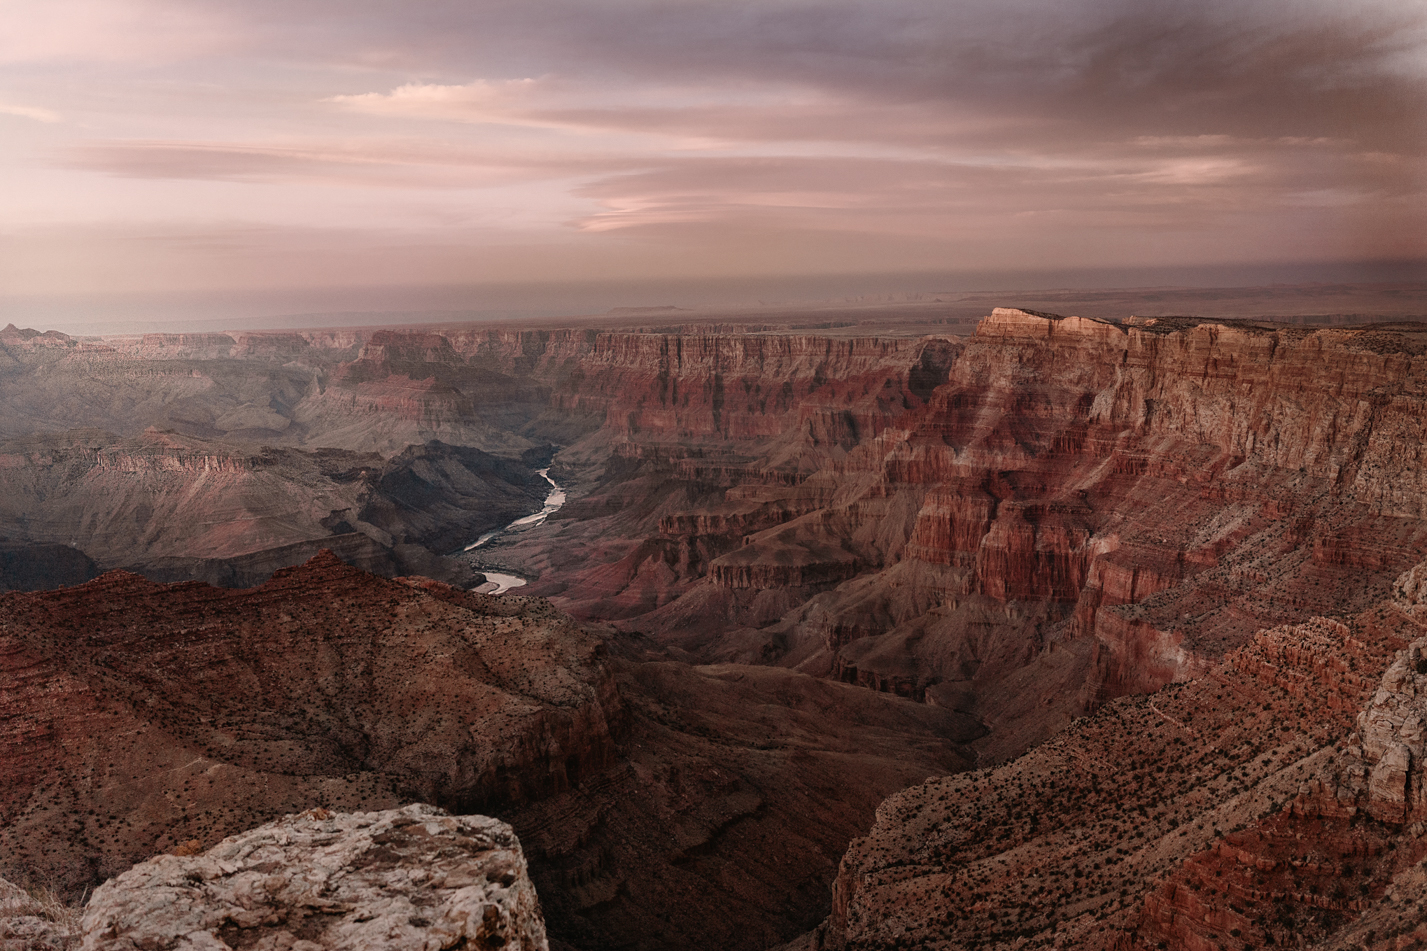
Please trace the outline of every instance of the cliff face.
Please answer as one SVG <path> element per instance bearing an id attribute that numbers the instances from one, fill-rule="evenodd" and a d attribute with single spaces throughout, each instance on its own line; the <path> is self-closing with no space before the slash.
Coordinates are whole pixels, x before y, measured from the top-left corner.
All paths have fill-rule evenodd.
<path id="1" fill-rule="evenodd" d="M 1416 645 L 1426 628 L 1420 609 L 1399 599 L 1381 603 L 1344 623 L 1326 618 L 1262 631 L 1202 677 L 1144 696 L 1117 700 L 1042 746 L 1004 766 L 931 782 L 887 799 L 870 834 L 848 850 L 835 887 L 833 915 L 809 946 L 868 949 L 972 943 L 997 947 L 1073 946 L 1079 948 L 1337 947 L 1340 936 L 1355 934 L 1369 947 L 1389 947 L 1416 923 L 1391 913 L 1404 900 L 1422 905 L 1419 863 L 1427 846 L 1411 803 L 1421 775 L 1420 761 L 1392 752 L 1412 731 Z M 1357 920 L 1398 920 L 1394 930 L 1365 934 Z"/>
<path id="2" fill-rule="evenodd" d="M 471 364 L 444 336 L 393 331 L 288 333 L 160 334 L 112 338 L 99 344 L 29 331 L 14 331 L 0 341 L 0 435 L 23 435 L 96 427 L 130 438 L 151 427 L 203 439 L 222 438 L 265 446 L 332 447 L 393 454 L 434 439 L 515 456 L 532 445 L 519 431 L 546 408 L 547 390 L 525 378 L 503 374 L 488 357 Z"/>
<path id="3" fill-rule="evenodd" d="M 308 392 L 294 408 L 293 417 L 308 433 L 307 440 L 320 439 L 322 445 L 372 449 L 386 453 L 398 452 L 406 445 L 434 439 L 515 455 L 532 445 L 520 432 L 546 408 L 550 391 L 527 375 L 502 372 L 503 361 L 485 355 L 474 360 L 456 348 L 457 335 L 383 330 L 372 333 L 355 360 L 336 365 L 321 387 Z"/>
<path id="4" fill-rule="evenodd" d="M 586 354 L 566 361 L 597 370 L 552 387 L 552 401 L 604 416 L 603 429 L 558 459 L 578 464 L 600 439 L 609 452 L 600 476 L 569 505 L 569 518 L 508 552 L 542 576 L 536 588 L 583 617 L 617 619 L 711 658 L 787 665 L 969 710 L 1002 729 L 993 751 L 1010 753 L 1111 698 L 1199 675 L 1258 630 L 1320 614 L 1366 609 L 1427 549 L 1422 466 L 1427 337 L 1413 329 L 1277 330 L 1184 319 L 1124 325 L 998 309 L 966 340 L 864 342 L 812 337 L 597 335 Z"/>
<path id="5" fill-rule="evenodd" d="M 469 595 L 433 582 L 423 587 L 382 580 L 342 564 L 327 554 L 248 591 L 224 591 L 196 583 L 163 587 L 120 572 L 59 592 L 5 595 L 0 615 L 5 680 L 0 745 L 6 751 L 0 783 L 4 876 L 73 886 L 115 873 L 134 860 L 192 839 L 206 844 L 274 815 L 324 803 L 349 809 L 392 806 L 405 797 L 440 803 L 463 812 L 558 792 L 609 764 L 623 720 L 622 705 L 599 645 L 538 601 Z"/>
<path id="6" fill-rule="evenodd" d="M 1206 324 L 1170 333 L 999 310 L 984 321 L 926 410 L 900 421 L 883 449 L 865 464 L 880 467 L 888 483 L 929 489 L 906 548 L 891 555 L 968 568 L 970 590 L 996 601 L 1056 601 L 1076 605 L 1075 634 L 1097 636 L 1114 651 L 1126 628 L 1141 621 L 1174 643 L 1188 636 L 1181 669 L 1160 674 L 1185 675 L 1255 628 L 1336 605 L 1320 596 L 1328 567 L 1350 564 L 1381 592 L 1390 578 L 1414 562 L 1426 541 L 1418 456 L 1423 436 L 1423 387 L 1427 366 L 1410 352 L 1416 342 L 1332 333 L 1268 332 Z M 1156 685 L 1111 667 L 1111 691 Z M 1114 608 L 1152 600 L 1155 609 L 1142 613 Z M 1177 613 L 1195 616 L 1193 627 L 1167 622 Z"/>
<path id="7" fill-rule="evenodd" d="M 601 333 L 580 363 L 581 379 L 571 378 L 551 395 L 554 410 L 601 415 L 609 432 L 622 441 L 686 443 L 712 440 L 742 442 L 778 437 L 797 427 L 804 430 L 811 447 L 826 443 L 845 449 L 879 433 L 889 419 L 911 406 L 905 378 L 926 347 L 915 339 L 835 338 L 794 335 L 697 335 Z"/>
<path id="8" fill-rule="evenodd" d="M 656 632 L 705 658 L 776 663 L 960 707 L 1003 725 L 1007 753 L 1102 701 L 1201 673 L 1258 629 L 1325 612 L 1365 608 L 1427 545 L 1421 465 L 1424 341 L 1409 329 L 1266 330 L 1232 323 L 1170 320 L 1118 324 L 997 309 L 966 340 L 729 330 L 689 332 L 483 329 L 331 335 L 235 335 L 230 338 L 149 338 L 104 354 L 15 340 L 24 381 L 87 360 L 111 379 L 136 373 L 161 390 L 165 416 L 192 430 L 293 445 L 370 446 L 399 459 L 405 445 L 433 438 L 515 454 L 547 439 L 567 445 L 555 464 L 573 497 L 558 519 L 492 554 L 539 577 L 535 587 L 578 615 Z M 420 506 L 354 501 L 348 488 L 321 486 L 330 498 L 310 514 L 375 537 L 456 548 L 472 515 L 425 519 Z M 253 531 L 275 546 L 311 541 L 313 532 L 219 507 L 225 540 L 213 551 L 253 551 Z M 47 539 L 114 534 L 118 548 L 134 541 L 107 512 L 67 512 Z M 1059 685 L 1049 705 L 1005 706 L 1008 681 L 1036 664 Z M 279 386 L 264 404 L 249 385 L 256 366 Z M 254 492 L 224 490 L 224 498 L 282 498 L 282 487 L 254 484 Z M 156 555 L 194 558 L 194 551 L 170 545 Z M 212 483 L 255 478 L 215 471 Z M 454 482 L 444 474 L 428 483 L 445 493 Z"/>
<path id="9" fill-rule="evenodd" d="M 1383 822 L 1399 825 L 1427 822 L 1427 744 L 1423 741 L 1427 724 L 1427 640 L 1416 640 L 1407 647 L 1387 670 L 1370 702 L 1357 717 L 1356 729 L 1339 757 L 1308 785 L 1304 812 L 1351 818 L 1362 812 Z M 1427 616 L 1427 562 L 1402 575 L 1394 586 L 1395 605 L 1418 621 Z"/>
<path id="10" fill-rule="evenodd" d="M 550 570 L 541 593 L 559 594 L 563 606 L 584 617 L 640 617 L 679 598 L 705 578 L 719 578 L 720 586 L 754 592 L 778 584 L 811 593 L 855 575 L 857 559 L 833 552 L 837 539 L 813 553 L 790 546 L 756 564 L 737 550 L 751 533 L 818 513 L 835 494 L 827 486 L 804 490 L 808 476 L 874 438 L 910 408 L 922 406 L 957 350 L 955 341 L 893 337 L 885 339 L 779 334 L 601 333 L 569 344 L 587 348 L 582 354 L 545 363 L 555 412 L 599 421 L 599 428 L 560 454 L 555 461 L 581 486 L 555 526 L 559 542 L 537 542 L 507 553 L 543 574 L 553 559 L 583 566 L 575 571 Z M 717 616 L 705 616 L 715 624 L 729 620 L 726 605 Z M 649 626 L 660 630 L 672 624 L 648 617 Z"/>
<path id="11" fill-rule="evenodd" d="M 75 543 L 103 564 L 137 564 L 147 558 L 226 558 L 312 539 L 305 524 L 351 507 L 343 489 L 292 471 L 266 481 L 254 472 L 251 457 L 321 447 L 399 456 L 410 446 L 438 442 L 490 451 L 512 460 L 550 441 L 571 444 L 599 431 L 569 452 L 570 464 L 637 468 L 652 480 L 692 486 L 692 494 L 647 514 L 653 519 L 720 503 L 717 493 L 750 485 L 794 486 L 808 473 L 866 440 L 931 392 L 955 348 L 946 341 L 728 332 L 693 334 L 638 332 L 469 330 L 441 332 L 155 334 L 110 340 L 101 345 L 12 329 L 0 378 L 0 431 L 21 439 L 97 450 L 94 467 L 77 458 L 61 473 L 22 447 L 8 456 L 10 475 L 28 497 L 77 502 L 35 508 L 42 533 L 16 531 L 14 537 Z M 191 537 L 197 525 L 207 528 L 192 544 L 150 536 L 144 505 L 163 510 L 163 499 L 109 498 L 132 490 L 104 485 L 89 469 L 123 472 L 124 484 L 151 482 L 155 465 L 168 480 L 207 464 L 193 507 L 202 510 L 161 519 Z M 689 551 L 660 542 L 659 559 L 686 583 L 705 575 L 707 563 L 737 544 L 737 536 L 726 533 Z M 170 434 L 172 440 L 227 444 L 207 452 L 199 445 L 160 460 L 128 440 L 152 440 L 145 430 Z M 640 587 L 666 602 L 676 593 L 654 567 L 632 569 Z M 790 507 L 775 499 L 755 519 L 771 525 Z M 263 508 L 299 512 L 296 525 L 265 516 Z M 320 499 L 292 498 L 293 486 Z"/>
<path id="12" fill-rule="evenodd" d="M 1422 803 L 1417 657 L 1381 675 L 1422 626 L 1410 604 L 1382 602 L 1393 580 L 1427 551 L 1422 465 L 1425 334 L 1410 329 L 1278 330 L 1183 319 L 1122 325 L 998 309 L 967 339 L 760 332 L 461 331 L 154 339 L 100 349 L 37 335 L 0 335 L 0 426 L 67 432 L 7 441 L 0 482 L 16 503 L 0 534 L 156 552 L 172 559 L 294 551 L 332 534 L 394 559 L 413 543 L 445 548 L 537 507 L 545 486 L 512 460 L 551 441 L 563 445 L 551 471 L 572 495 L 556 518 L 488 549 L 577 616 L 613 622 L 609 644 L 645 661 L 616 664 L 623 700 L 528 630 L 545 610 L 525 601 L 513 615 L 443 586 L 367 589 L 335 577 L 276 596 L 285 574 L 245 602 L 193 585 L 154 593 L 131 577 L 99 579 L 86 597 L 128 599 L 107 613 L 56 594 L 3 602 L 30 626 L 5 632 L 5 664 L 24 695 L 8 711 L 17 790 L 0 827 L 21 871 L 87 882 L 135 852 L 321 802 L 361 809 L 422 795 L 461 808 L 508 801 L 565 932 L 598 944 L 631 922 L 644 948 L 667 938 L 752 949 L 808 924 L 848 830 L 864 827 L 877 798 L 927 774 L 1002 760 L 1067 725 L 1070 732 L 1033 755 L 891 800 L 870 839 L 849 855 L 828 935 L 858 946 L 994 940 L 1179 947 L 1332 935 L 1400 889 Z M 590 688 L 598 704 L 528 685 L 532 672 L 498 643 Z M 121 439 L 71 429 L 85 402 L 103 393 Z M 611 760 L 604 735 L 627 729 L 635 745 Z M 760 668 L 665 665 L 670 655 Z M 172 433 L 131 434 L 137 419 L 162 419 Z M 99 734 L 125 737 L 114 756 L 95 744 Z"/>

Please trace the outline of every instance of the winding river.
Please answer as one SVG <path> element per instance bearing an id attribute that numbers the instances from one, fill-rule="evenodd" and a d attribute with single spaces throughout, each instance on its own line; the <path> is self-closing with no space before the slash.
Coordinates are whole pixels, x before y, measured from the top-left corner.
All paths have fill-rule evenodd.
<path id="1" fill-rule="evenodd" d="M 525 526 L 539 525 L 562 507 L 567 498 L 566 491 L 551 478 L 548 467 L 537 471 L 552 486 L 543 506 L 539 511 L 516 520 L 501 528 L 485 533 L 463 550 L 469 552 L 479 548 L 506 531 Z M 526 585 L 528 580 L 520 576 L 501 572 L 482 570 L 488 582 L 476 589 L 482 593 L 499 594 L 514 588 Z M 493 589 L 485 590 L 492 582 L 497 586 Z"/>

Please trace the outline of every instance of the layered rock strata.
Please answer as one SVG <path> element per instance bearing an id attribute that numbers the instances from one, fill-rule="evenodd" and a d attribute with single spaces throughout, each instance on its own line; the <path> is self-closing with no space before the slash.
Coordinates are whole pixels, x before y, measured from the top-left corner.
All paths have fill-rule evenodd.
<path id="1" fill-rule="evenodd" d="M 533 588 L 581 617 L 618 621 L 707 659 L 780 664 L 919 699 L 937 698 L 994 725 L 987 752 L 1007 756 L 1111 698 L 1201 675 L 1261 628 L 1370 607 L 1427 549 L 1422 472 L 1426 334 L 1411 327 L 1312 330 L 1186 319 L 1140 320 L 1128 325 L 997 308 L 966 340 L 907 339 L 864 354 L 858 341 L 820 343 L 818 353 L 838 356 L 801 378 L 797 354 L 818 349 L 801 338 L 771 349 L 766 337 L 565 341 L 599 355 L 570 355 L 563 366 L 600 362 L 598 380 L 567 372 L 551 398 L 604 417 L 600 431 L 558 457 L 573 468 L 596 463 L 561 518 L 500 553 L 540 577 Z M 792 375 L 803 425 L 796 426 L 752 373 L 760 362 Z M 857 423 L 837 430 L 808 421 L 826 398 Z"/>
<path id="2" fill-rule="evenodd" d="M 212 442 L 150 430 L 135 439 L 117 441 L 109 434 L 83 430 L 0 442 L 0 535 L 39 546 L 34 554 L 58 561 L 60 543 L 76 549 L 70 561 L 91 559 L 104 567 L 155 567 L 159 576 L 174 577 L 185 564 L 192 570 L 185 577 L 222 578 L 218 562 L 247 557 L 253 570 L 234 566 L 238 580 L 263 581 L 274 568 L 290 565 L 297 554 L 312 555 L 325 538 L 362 534 L 371 542 L 361 555 L 372 568 L 383 567 L 379 552 L 392 564 L 417 570 L 434 568 L 434 558 L 456 551 L 481 534 L 540 508 L 549 485 L 527 466 L 473 449 L 435 442 L 407 448 L 391 458 L 342 450 L 248 449 L 230 442 Z M 54 583 L 72 583 L 73 570 L 55 576 Z M 260 564 L 268 564 L 267 573 L 252 577 Z M 401 546 L 425 548 L 406 554 Z M 41 587 L 21 582 L 10 587 Z"/>
<path id="3" fill-rule="evenodd" d="M 559 596 L 561 606 L 583 617 L 610 619 L 646 616 L 687 594 L 705 600 L 710 593 L 693 591 L 704 579 L 719 578 L 715 588 L 756 592 L 775 586 L 790 589 L 776 612 L 768 604 L 753 610 L 761 627 L 810 595 L 851 577 L 864 566 L 841 552 L 835 538 L 819 552 L 791 545 L 760 563 L 744 563 L 743 541 L 762 529 L 787 525 L 824 508 L 833 494 L 824 486 L 804 492 L 806 477 L 886 430 L 897 417 L 923 404 L 959 348 L 955 341 L 907 336 L 885 338 L 763 334 L 664 334 L 595 334 L 588 353 L 567 359 L 552 386 L 552 406 L 598 420 L 600 429 L 563 451 L 556 459 L 581 485 L 561 517 L 528 545 L 515 547 L 508 555 L 543 575 L 539 592 Z M 668 631 L 690 613 L 725 629 L 738 626 L 736 601 L 714 593 L 723 603 L 684 610 L 679 621 L 649 615 L 639 628 Z"/>
<path id="4" fill-rule="evenodd" d="M 19 882 L 55 884 L 69 898 L 157 852 L 191 853 L 271 817 L 314 807 L 362 813 L 426 800 L 458 812 L 492 811 L 520 830 L 556 936 L 582 947 L 718 946 L 754 951 L 794 936 L 824 917 L 838 858 L 884 797 L 916 781 L 969 767 L 980 724 L 965 715 L 775 668 L 690 668 L 641 638 L 611 634 L 604 644 L 539 599 L 481 596 L 430 580 L 384 581 L 323 555 L 250 591 L 227 591 L 193 583 L 162 585 L 114 572 L 76 588 L 0 598 L 0 875 Z"/>

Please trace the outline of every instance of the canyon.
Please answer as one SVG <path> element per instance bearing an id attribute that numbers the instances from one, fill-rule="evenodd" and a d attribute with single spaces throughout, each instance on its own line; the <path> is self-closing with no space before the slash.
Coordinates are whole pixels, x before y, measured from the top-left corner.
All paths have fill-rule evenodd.
<path id="1" fill-rule="evenodd" d="M 498 816 L 519 833 L 555 948 L 1159 947 L 1406 946 L 1418 924 L 1401 908 L 1423 898 L 1422 711 L 1418 710 L 1427 525 L 1427 323 L 1245 318 L 1061 316 L 1027 306 L 968 313 L 934 303 L 688 319 L 636 313 L 560 324 L 78 338 L 6 328 L 0 338 L 0 600 L 2 877 L 76 894 L 159 852 L 199 849 L 290 812 L 389 809 L 413 802 Z M 484 570 L 527 579 L 515 594 L 476 595 Z M 567 491 L 566 504 L 533 523 L 550 487 L 540 469 Z"/>

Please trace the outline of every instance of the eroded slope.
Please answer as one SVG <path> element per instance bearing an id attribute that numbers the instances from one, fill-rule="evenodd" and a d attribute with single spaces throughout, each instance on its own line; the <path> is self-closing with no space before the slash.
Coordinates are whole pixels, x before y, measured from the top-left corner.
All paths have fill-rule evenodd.
<path id="1" fill-rule="evenodd" d="M 871 834 L 851 847 L 839 874 L 832 917 L 812 945 L 851 948 L 944 947 L 1206 948 L 1334 945 L 1354 933 L 1373 947 L 1395 947 L 1396 936 L 1420 924 L 1419 863 L 1427 852 L 1419 715 L 1427 675 L 1418 672 L 1427 620 L 1416 592 L 1400 584 L 1395 598 L 1343 622 L 1323 618 L 1263 631 L 1204 675 L 1150 695 L 1119 700 L 1010 764 L 923 784 L 883 803 Z M 1394 921 L 1393 931 L 1358 925 L 1359 921 Z"/>
<path id="2" fill-rule="evenodd" d="M 1369 607 L 1427 548 L 1423 477 L 1425 347 L 1421 328 L 1288 329 L 1186 319 L 1113 323 L 997 309 L 968 340 L 897 340 L 863 356 L 856 341 L 824 342 L 804 365 L 777 362 L 786 345 L 755 334 L 736 340 L 609 339 L 599 383 L 567 377 L 564 387 L 597 395 L 603 427 L 556 458 L 581 485 L 561 518 L 490 553 L 539 576 L 535 588 L 582 617 L 612 619 L 709 660 L 780 664 L 973 713 L 993 728 L 986 748 L 1002 755 L 1020 750 L 1105 700 L 1204 672 L 1261 628 Z M 755 376 L 758 366 L 777 366 L 805 389 L 794 424 Z"/>

